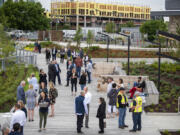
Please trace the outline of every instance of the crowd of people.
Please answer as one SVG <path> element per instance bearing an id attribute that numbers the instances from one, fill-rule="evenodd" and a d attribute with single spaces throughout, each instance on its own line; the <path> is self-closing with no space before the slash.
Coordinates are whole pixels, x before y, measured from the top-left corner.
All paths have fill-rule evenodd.
<path id="1" fill-rule="evenodd" d="M 46 56 L 46 60 L 48 68 L 48 73 L 46 74 L 41 68 L 39 74 L 39 81 L 36 77 L 36 74 L 32 73 L 30 77 L 27 80 L 29 85 L 29 89 L 25 92 L 24 88 L 27 82 L 23 80 L 17 88 L 17 103 L 14 107 L 14 111 L 11 122 L 10 127 L 10 131 L 9 135 L 23 135 L 23 131 L 25 123 L 34 121 L 34 111 L 35 107 L 39 107 L 39 132 L 46 129 L 48 114 L 50 118 L 55 116 L 55 107 L 56 99 L 58 96 L 58 90 L 55 88 L 57 79 L 59 85 L 62 85 L 60 74 L 62 73 L 60 66 L 57 61 L 57 52 L 60 53 L 60 63 L 64 64 L 64 59 L 67 54 L 66 70 L 67 68 L 66 79 L 66 86 L 67 88 L 71 82 L 71 95 L 76 97 L 77 91 L 77 85 L 79 82 L 80 88 L 80 95 L 75 98 L 75 111 L 77 118 L 77 133 L 83 133 L 82 130 L 84 118 L 85 118 L 85 127 L 89 129 L 89 116 L 90 106 L 92 95 L 88 89 L 86 83 L 91 83 L 92 79 L 91 74 L 93 69 L 92 66 L 92 60 L 86 54 L 84 55 L 82 48 L 77 52 L 69 48 L 67 49 L 61 49 L 60 52 L 54 47 L 52 50 L 48 49 L 45 50 Z M 107 94 L 108 102 L 107 113 L 106 117 L 106 100 L 102 97 L 99 98 L 99 105 L 96 116 L 99 120 L 100 134 L 104 133 L 104 128 L 106 127 L 106 123 L 104 119 L 119 116 L 119 128 L 123 129 L 129 127 L 125 123 L 126 112 L 128 107 L 130 108 L 129 111 L 132 112 L 134 126 L 130 132 L 135 132 L 141 130 L 141 116 L 143 104 L 143 99 L 141 95 L 145 87 L 145 83 L 140 76 L 137 82 L 135 82 L 133 88 L 126 93 L 124 88 L 123 79 L 119 78 L 119 83 L 114 83 L 113 78 L 108 78 Z M 125 96 L 130 92 L 130 97 Z M 129 104 L 128 99 L 133 101 Z M 49 113 L 49 108 L 51 108 L 51 112 Z"/>

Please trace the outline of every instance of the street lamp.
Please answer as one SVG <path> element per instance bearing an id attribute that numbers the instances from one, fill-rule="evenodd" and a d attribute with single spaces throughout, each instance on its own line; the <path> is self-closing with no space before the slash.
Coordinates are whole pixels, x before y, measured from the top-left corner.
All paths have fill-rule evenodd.
<path id="1" fill-rule="evenodd" d="M 111 37 L 108 35 L 104 33 L 98 32 L 97 33 L 106 37 L 107 37 L 107 62 L 109 62 L 109 46 Z"/>
<path id="2" fill-rule="evenodd" d="M 130 35 L 127 35 L 123 33 L 116 33 L 123 36 L 127 38 L 128 38 L 128 70 L 127 75 L 129 75 L 130 69 L 130 47 L 131 43 L 130 39 Z"/>

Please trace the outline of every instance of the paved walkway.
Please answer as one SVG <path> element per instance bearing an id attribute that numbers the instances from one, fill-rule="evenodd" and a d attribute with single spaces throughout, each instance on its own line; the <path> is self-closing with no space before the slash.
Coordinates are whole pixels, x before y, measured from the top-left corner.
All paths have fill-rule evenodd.
<path id="1" fill-rule="evenodd" d="M 35 121 L 33 122 L 27 122 L 25 128 L 24 133 L 25 131 L 25 135 L 76 135 L 76 117 L 74 113 L 74 101 L 75 97 L 71 96 L 71 94 L 70 87 L 63 87 L 66 83 L 66 66 L 61 64 L 61 68 L 62 72 L 61 76 L 63 85 L 61 86 L 56 86 L 59 92 L 59 96 L 56 103 L 55 108 L 56 108 L 55 113 L 55 117 L 53 118 L 48 118 L 46 131 L 42 131 L 41 133 L 38 132 L 39 122 L 38 108 L 35 109 Z M 142 120 L 142 130 L 141 132 L 133 133 L 129 133 L 129 131 L 132 127 L 132 114 L 127 111 L 126 122 L 127 125 L 129 125 L 129 128 L 123 130 L 118 128 L 118 118 L 110 119 L 107 120 L 107 127 L 105 130 L 105 134 L 110 135 L 115 135 L 119 134 L 124 135 L 129 135 L 133 134 L 142 135 L 159 135 L 158 129 L 180 129 L 180 116 L 148 116 L 143 113 Z M 87 135 L 96 135 L 99 129 L 98 124 L 98 120 L 95 116 L 97 111 L 98 105 L 98 98 L 101 96 L 106 97 L 106 93 L 100 93 L 96 91 L 96 87 L 97 83 L 96 78 L 93 78 L 93 82 L 89 85 L 88 84 L 89 90 L 93 96 L 92 102 L 90 107 L 90 120 L 89 127 L 91 128 L 87 129 L 83 128 L 82 131 Z M 47 66 L 45 62 L 45 56 L 44 54 L 40 54 L 39 56 L 38 54 L 38 67 L 44 69 L 46 73 L 47 71 Z M 78 93 L 80 92 L 80 88 L 78 85 Z"/>

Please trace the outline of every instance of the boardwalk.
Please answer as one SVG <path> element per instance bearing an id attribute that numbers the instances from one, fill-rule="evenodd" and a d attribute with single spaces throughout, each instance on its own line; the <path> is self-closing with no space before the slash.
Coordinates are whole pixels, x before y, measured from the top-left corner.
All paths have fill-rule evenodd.
<path id="1" fill-rule="evenodd" d="M 61 68 L 62 72 L 61 76 L 62 82 L 63 85 L 59 86 L 58 84 L 56 87 L 59 92 L 59 96 L 57 99 L 55 107 L 55 117 L 53 118 L 49 118 L 48 116 L 47 128 L 46 130 L 41 132 L 41 133 L 38 132 L 39 122 L 38 108 L 35 109 L 35 121 L 33 122 L 27 122 L 25 128 L 25 135 L 76 135 L 76 117 L 74 113 L 74 101 L 75 97 L 71 96 L 71 94 L 70 87 L 65 87 L 66 81 L 66 64 L 62 65 L 61 63 Z M 132 114 L 127 111 L 126 122 L 127 125 L 129 125 L 129 128 L 123 130 L 118 128 L 118 120 L 117 118 L 111 119 L 106 120 L 107 126 L 105 130 L 105 134 L 110 135 L 119 135 L 117 134 L 126 135 L 136 134 L 139 135 L 159 135 L 158 129 L 180 129 L 180 117 L 178 116 L 148 116 L 144 114 L 143 113 L 142 120 L 142 130 L 141 132 L 133 133 L 129 133 L 129 131 L 132 127 Z M 101 96 L 106 97 L 106 93 L 98 93 L 96 90 L 96 78 L 93 78 L 93 80 L 92 84 L 88 85 L 89 89 L 93 96 L 92 102 L 90 107 L 90 120 L 89 127 L 91 128 L 87 129 L 83 128 L 82 131 L 87 135 L 94 135 L 98 134 L 99 127 L 98 126 L 98 120 L 96 117 L 95 118 L 98 105 L 98 98 Z M 38 54 L 38 59 L 37 63 L 39 68 L 43 68 L 46 73 L 47 71 L 47 66 L 45 60 L 45 56 L 44 54 L 40 54 L 39 56 Z M 78 85 L 78 94 L 80 91 L 80 89 Z"/>

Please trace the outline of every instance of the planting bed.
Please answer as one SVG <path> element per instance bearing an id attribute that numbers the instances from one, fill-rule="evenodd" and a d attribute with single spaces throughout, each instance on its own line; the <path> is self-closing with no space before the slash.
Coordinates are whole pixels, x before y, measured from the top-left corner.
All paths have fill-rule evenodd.
<path id="1" fill-rule="evenodd" d="M 180 135 L 180 131 L 175 131 L 177 132 L 173 131 L 175 132 L 171 132 L 167 130 L 164 131 L 159 133 L 161 133 L 161 135 Z"/>
<path id="2" fill-rule="evenodd" d="M 160 93 L 159 104 L 157 105 L 152 105 L 145 107 L 145 111 L 148 112 L 177 112 L 178 110 L 178 98 L 180 95 L 180 64 L 174 64 L 162 63 L 161 70 L 161 87 L 159 93 Z M 150 64 L 152 65 L 147 65 L 143 62 L 139 63 L 131 63 L 130 66 L 130 74 L 133 75 L 142 75 L 149 76 L 150 80 L 154 81 L 157 88 L 158 78 L 158 64 L 156 63 Z M 127 68 L 127 64 L 123 64 L 124 69 L 126 70 Z"/>
<path id="3" fill-rule="evenodd" d="M 12 107 L 16 102 L 16 97 L 17 87 L 23 79 L 24 80 L 28 80 L 25 78 L 29 77 L 32 72 L 37 72 L 37 69 L 31 66 L 27 67 L 27 69 L 24 65 L 18 66 L 14 65 L 13 67 L 6 69 L 6 71 L 0 72 L 0 105 L 0 112 L 9 112 Z M 26 89 L 27 91 L 27 86 Z"/>

